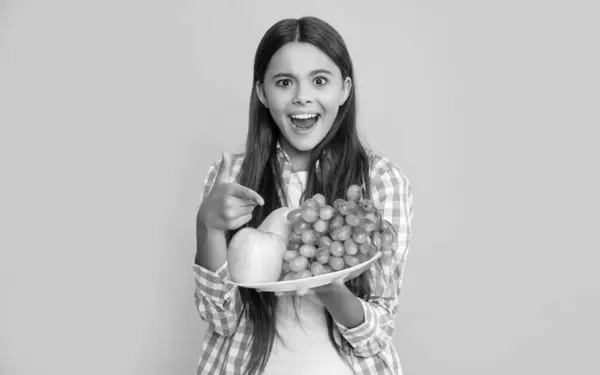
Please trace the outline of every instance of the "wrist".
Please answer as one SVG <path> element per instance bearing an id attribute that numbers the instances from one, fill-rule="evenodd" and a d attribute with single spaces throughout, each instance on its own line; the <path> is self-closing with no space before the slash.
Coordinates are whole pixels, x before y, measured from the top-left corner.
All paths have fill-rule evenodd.
<path id="1" fill-rule="evenodd" d="M 215 227 L 211 226 L 208 221 L 199 219 L 198 221 L 197 219 L 196 233 L 197 231 L 197 237 L 203 237 L 207 238 L 212 237 L 215 235 L 222 235 L 224 236 L 226 231 Z"/>
<path id="2" fill-rule="evenodd" d="M 356 327 L 365 322 L 365 312 L 361 300 L 356 296 L 342 283 L 331 283 L 327 288 L 320 290 L 314 292 L 332 316 L 334 321 L 348 329 Z"/>
<path id="3" fill-rule="evenodd" d="M 206 202 L 205 200 L 199 209 L 197 216 L 197 230 L 207 233 L 210 232 L 215 233 L 224 232 L 224 230 L 219 229 L 215 227 L 211 224 L 213 221 L 211 213 L 209 209 L 207 209 Z"/>
<path id="4" fill-rule="evenodd" d="M 225 231 L 211 226 L 207 220 L 205 220 L 203 216 L 199 214 L 197 218 L 196 234 L 197 238 L 197 245 L 195 259 L 196 264 L 209 270 L 214 272 L 224 264 L 226 260 L 227 248 L 226 236 Z"/>

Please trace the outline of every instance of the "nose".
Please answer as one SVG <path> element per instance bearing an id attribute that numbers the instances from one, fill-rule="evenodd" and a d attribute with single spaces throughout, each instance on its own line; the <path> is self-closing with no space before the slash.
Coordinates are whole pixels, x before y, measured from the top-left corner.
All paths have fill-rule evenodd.
<path id="1" fill-rule="evenodd" d="M 313 99 L 313 94 L 310 85 L 302 84 L 298 84 L 297 87 L 295 94 L 293 98 L 293 104 L 299 104 L 303 105 L 308 103 L 312 103 Z"/>

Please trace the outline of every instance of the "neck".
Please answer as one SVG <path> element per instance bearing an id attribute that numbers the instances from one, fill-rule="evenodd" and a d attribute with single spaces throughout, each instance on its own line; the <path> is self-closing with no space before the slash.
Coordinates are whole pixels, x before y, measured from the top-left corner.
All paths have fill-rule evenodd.
<path id="1" fill-rule="evenodd" d="M 300 151 L 296 149 L 290 144 L 282 137 L 280 141 L 283 149 L 287 154 L 290 160 L 293 169 L 298 172 L 303 171 L 308 171 L 310 156 L 310 151 Z"/>

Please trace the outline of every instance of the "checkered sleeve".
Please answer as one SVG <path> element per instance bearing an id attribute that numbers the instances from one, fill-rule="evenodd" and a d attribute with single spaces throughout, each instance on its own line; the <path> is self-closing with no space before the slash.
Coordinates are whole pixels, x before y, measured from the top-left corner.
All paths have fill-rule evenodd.
<path id="1" fill-rule="evenodd" d="M 372 278 L 372 288 L 371 295 L 368 301 L 360 300 L 364 311 L 365 320 L 361 325 L 349 329 L 336 322 L 336 326 L 353 348 L 353 352 L 357 357 L 386 356 L 391 355 L 389 350 L 384 350 L 391 341 L 395 326 L 395 320 L 405 261 L 410 245 L 410 239 L 412 212 L 412 194 L 410 184 L 408 180 L 399 169 L 386 159 L 380 159 L 374 166 L 372 174 L 372 196 L 384 218 L 392 224 L 398 235 L 398 246 L 394 257 L 385 261 L 378 262 L 370 270 Z M 385 363 L 391 363 L 393 358 L 383 358 Z"/>
<path id="2" fill-rule="evenodd" d="M 233 334 L 237 328 L 237 322 L 241 312 L 241 303 L 238 292 L 237 287 L 227 281 L 229 274 L 227 263 L 224 263 L 219 269 L 213 272 L 196 264 L 193 265 L 193 270 L 195 282 L 195 303 L 200 315 L 203 320 L 207 322 L 212 329 L 220 335 L 229 336 Z M 220 162 L 216 162 L 210 167 L 204 182 L 204 190 L 203 199 L 209 194 L 213 186 L 220 166 Z"/>

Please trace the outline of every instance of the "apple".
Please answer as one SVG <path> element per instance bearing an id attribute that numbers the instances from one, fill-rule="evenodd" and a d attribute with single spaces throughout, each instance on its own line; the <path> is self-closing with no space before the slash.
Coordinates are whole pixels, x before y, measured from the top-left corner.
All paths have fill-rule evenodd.
<path id="1" fill-rule="evenodd" d="M 290 231 L 290 224 L 287 218 L 287 214 L 291 209 L 284 207 L 274 210 L 256 229 L 248 227 L 240 229 L 233 237 L 228 245 L 227 258 L 229 271 L 233 280 L 238 283 L 249 284 L 275 282 L 280 279 L 283 265 L 283 254 L 286 250 Z"/>

